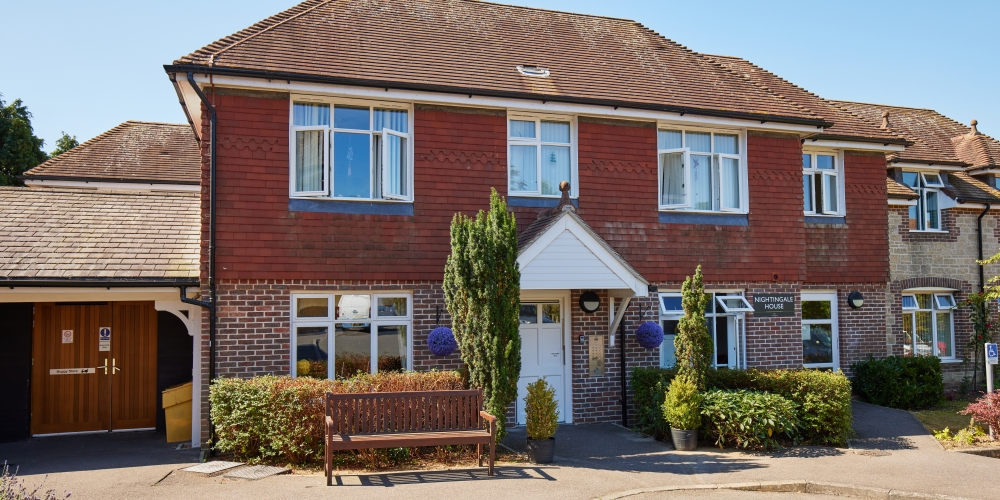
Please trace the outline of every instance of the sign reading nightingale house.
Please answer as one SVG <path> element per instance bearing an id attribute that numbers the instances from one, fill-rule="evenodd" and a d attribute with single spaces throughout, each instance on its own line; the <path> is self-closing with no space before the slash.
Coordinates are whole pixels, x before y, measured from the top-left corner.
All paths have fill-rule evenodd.
<path id="1" fill-rule="evenodd" d="M 754 315 L 757 317 L 793 317 L 795 314 L 795 294 L 754 294 L 753 299 Z"/>

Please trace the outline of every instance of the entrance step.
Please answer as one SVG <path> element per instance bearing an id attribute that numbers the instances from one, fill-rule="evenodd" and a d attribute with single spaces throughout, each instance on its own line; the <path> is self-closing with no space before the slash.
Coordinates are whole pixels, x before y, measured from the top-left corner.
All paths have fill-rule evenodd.
<path id="1" fill-rule="evenodd" d="M 223 473 L 228 470 L 244 465 L 238 462 L 220 461 L 214 461 L 199 464 L 181 469 L 182 471 L 200 474 L 206 477 L 213 477 Z"/>
<path id="2" fill-rule="evenodd" d="M 291 473 L 291 469 L 269 466 L 257 465 L 239 469 L 225 474 L 223 477 L 229 479 L 233 479 L 256 480 L 271 476 Z"/>

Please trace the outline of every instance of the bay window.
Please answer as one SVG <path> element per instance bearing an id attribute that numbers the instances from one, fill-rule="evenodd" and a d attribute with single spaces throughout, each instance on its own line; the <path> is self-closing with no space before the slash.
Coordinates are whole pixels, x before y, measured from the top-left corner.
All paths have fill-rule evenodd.
<path id="1" fill-rule="evenodd" d="M 666 129 L 660 129 L 657 133 L 657 147 L 659 170 L 659 209 L 681 209 L 714 212 L 745 212 L 747 199 L 745 166 L 740 152 L 741 140 L 740 134 Z"/>
<path id="2" fill-rule="evenodd" d="M 412 322 L 412 300 L 409 294 L 351 292 L 301 293 L 292 295 L 291 328 L 291 376 L 345 379 L 357 374 L 407 370 L 411 368 Z"/>
<path id="3" fill-rule="evenodd" d="M 913 231 L 941 231 L 940 190 L 944 185 L 940 173 L 927 173 L 904 171 L 902 174 L 903 184 L 909 187 L 918 194 L 917 204 L 909 206 L 909 229 Z"/>
<path id="4" fill-rule="evenodd" d="M 803 174 L 804 211 L 808 215 L 842 215 L 841 203 L 844 183 L 842 179 L 839 154 L 831 152 L 804 152 L 802 156 Z"/>
<path id="5" fill-rule="evenodd" d="M 902 315 L 905 344 L 904 349 L 904 356 L 922 355 L 955 358 L 954 345 L 953 310 L 957 307 L 952 293 L 937 293 L 915 292 L 902 294 Z"/>
<path id="6" fill-rule="evenodd" d="M 558 197 L 562 195 L 558 187 L 563 180 L 571 184 L 571 194 L 576 194 L 573 125 L 571 120 L 551 117 L 512 116 L 508 121 L 508 193 L 513 196 L 525 196 Z"/>
<path id="7" fill-rule="evenodd" d="M 387 103 L 377 104 L 300 101 L 293 99 L 292 112 L 291 143 L 290 196 L 300 198 L 314 197 L 347 200 L 412 200 L 412 163 L 409 107 Z"/>

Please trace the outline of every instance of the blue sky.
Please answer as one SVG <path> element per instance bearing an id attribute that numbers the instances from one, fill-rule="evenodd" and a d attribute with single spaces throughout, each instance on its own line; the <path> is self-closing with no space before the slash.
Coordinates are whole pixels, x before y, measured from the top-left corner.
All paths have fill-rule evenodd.
<path id="1" fill-rule="evenodd" d="M 514 4 L 633 19 L 698 52 L 741 56 L 823 97 L 935 109 L 963 123 L 978 118 L 982 132 L 1000 136 L 1000 66 L 994 60 L 1000 52 L 1000 38 L 994 34 L 1000 16 L 1000 2 L 964 1 L 959 9 L 954 2 L 887 1 L 664 1 L 517 0 Z M 35 133 L 45 139 L 49 151 L 62 130 L 84 141 L 128 119 L 183 123 L 184 117 L 161 65 L 297 3 L 292 0 L 173 0 L 166 2 L 13 0 L 4 4 L 4 29 L 0 31 L 0 46 L 7 48 L 0 72 L 0 92 L 6 102 L 21 97 L 34 115 Z"/>

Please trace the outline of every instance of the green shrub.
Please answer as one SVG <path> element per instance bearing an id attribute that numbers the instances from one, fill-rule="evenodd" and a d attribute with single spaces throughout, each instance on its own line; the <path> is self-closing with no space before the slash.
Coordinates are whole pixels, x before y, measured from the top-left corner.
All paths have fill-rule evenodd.
<path id="1" fill-rule="evenodd" d="M 214 447 L 221 452 L 234 454 L 239 459 L 249 461 L 288 464 L 320 463 L 323 459 L 323 449 L 325 405 L 324 398 L 326 392 L 344 393 L 388 392 L 462 389 L 465 385 L 459 372 L 399 372 L 371 374 L 362 374 L 347 380 L 331 380 L 302 377 L 297 378 L 270 376 L 255 377 L 249 379 L 221 378 L 214 381 L 210 388 L 211 418 L 216 431 Z"/>
<path id="2" fill-rule="evenodd" d="M 851 397 L 851 383 L 843 374 L 812 370 L 737 370 L 719 369 L 709 371 L 707 384 L 711 389 L 764 391 L 777 394 L 795 403 L 798 408 L 798 442 L 806 444 L 844 446 L 852 430 Z M 631 377 L 637 430 L 662 439 L 670 429 L 665 426 L 661 409 L 665 389 L 676 374 L 675 369 L 647 368 L 634 368 Z"/>
<path id="3" fill-rule="evenodd" d="M 727 445 L 739 448 L 765 450 L 781 448 L 780 439 L 794 439 L 798 426 L 797 422 L 798 414 L 795 403 L 777 394 L 744 390 L 732 391 L 713 390 L 706 393 L 703 399 L 701 413 L 704 423 L 706 435 L 722 448 Z"/>
<path id="4" fill-rule="evenodd" d="M 685 377 L 675 377 L 671 382 L 670 386 L 666 393 L 663 405 L 663 415 L 669 426 L 680 430 L 695 430 L 699 428 L 701 423 L 701 415 L 700 410 L 701 396 L 696 385 Z"/>
<path id="5" fill-rule="evenodd" d="M 536 440 L 545 440 L 554 436 L 558 426 L 558 407 L 555 397 L 555 389 L 548 384 L 543 377 L 527 385 L 527 394 L 525 398 L 526 432 L 529 439 Z"/>
<path id="6" fill-rule="evenodd" d="M 676 373 L 676 369 L 672 368 L 665 369 L 641 367 L 636 367 L 632 369 L 631 386 L 634 395 L 633 400 L 636 419 L 636 429 L 645 434 L 650 435 L 658 439 L 663 439 L 670 431 L 669 426 L 663 415 L 663 406 L 666 390 Z"/>
<path id="7" fill-rule="evenodd" d="M 852 381 L 855 393 L 864 401 L 881 406 L 909 410 L 927 408 L 939 403 L 944 397 L 944 387 L 939 358 L 931 356 L 904 357 L 896 356 L 879 359 L 870 356 L 867 360 L 857 362 L 851 366 L 853 373 Z"/>

